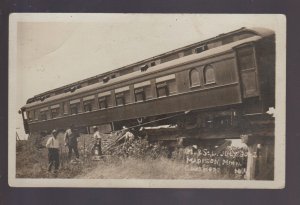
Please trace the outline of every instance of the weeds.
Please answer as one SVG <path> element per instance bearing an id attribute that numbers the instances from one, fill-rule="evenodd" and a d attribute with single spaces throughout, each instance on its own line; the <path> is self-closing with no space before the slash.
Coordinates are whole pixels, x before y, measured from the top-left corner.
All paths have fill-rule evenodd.
<path id="1" fill-rule="evenodd" d="M 60 166 L 58 174 L 50 173 L 47 170 L 48 162 L 47 149 L 43 145 L 46 140 L 46 137 L 36 147 L 36 140 L 29 140 L 18 146 L 16 166 L 16 178 L 82 178 L 105 179 L 217 179 L 229 179 L 229 176 L 218 176 L 212 173 L 206 173 L 192 169 L 181 160 L 167 158 L 169 153 L 166 147 L 159 144 L 150 144 L 145 140 L 138 138 L 132 142 L 128 142 L 117 145 L 112 149 L 105 152 L 100 161 L 92 161 L 90 157 L 92 137 L 87 135 L 80 137 L 78 144 L 80 155 L 80 162 L 75 163 L 70 163 L 67 157 L 67 148 L 62 146 L 60 150 Z M 63 136 L 61 135 L 57 137 L 63 144 Z"/>

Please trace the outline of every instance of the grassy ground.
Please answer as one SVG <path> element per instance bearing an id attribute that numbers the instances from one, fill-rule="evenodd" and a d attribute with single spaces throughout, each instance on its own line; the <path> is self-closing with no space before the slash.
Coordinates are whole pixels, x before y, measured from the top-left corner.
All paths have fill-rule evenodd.
<path id="1" fill-rule="evenodd" d="M 189 168 L 187 169 L 186 165 L 182 162 L 161 157 L 156 159 L 146 158 L 148 157 L 142 159 L 130 157 L 129 158 L 105 157 L 99 161 L 92 161 L 90 156 L 84 157 L 84 153 L 90 153 L 88 149 L 84 152 L 83 148 L 90 144 L 91 136 L 82 136 L 79 140 L 79 146 L 81 162 L 76 164 L 68 163 L 67 156 L 67 149 L 63 145 L 60 151 L 60 158 L 61 162 L 58 174 L 48 173 L 47 168 L 48 160 L 47 149 L 45 148 L 36 149 L 35 142 L 34 140 L 24 141 L 17 146 L 16 175 L 17 178 L 79 178 L 102 179 L 217 179 L 229 179 L 228 176 L 215 175 L 211 173 L 205 173 L 198 171 L 194 171 Z M 63 137 L 61 134 L 58 139 L 63 142 Z M 41 144 L 44 145 L 47 138 L 42 140 Z"/>
<path id="2" fill-rule="evenodd" d="M 79 145 L 78 145 L 80 153 L 81 158 L 81 162 L 76 164 L 69 163 L 67 156 L 67 148 L 63 146 L 63 135 L 61 134 L 57 137 L 61 143 L 60 154 L 60 168 L 58 174 L 54 175 L 55 174 L 47 172 L 48 164 L 48 150 L 44 146 L 48 137 L 43 138 L 40 143 L 42 146 L 37 149 L 37 143 L 35 139 L 31 139 L 27 141 L 21 141 L 17 143 L 16 169 L 16 178 L 51 178 L 55 177 L 62 178 L 73 178 L 78 175 L 87 172 L 92 168 L 96 167 L 97 163 L 93 161 L 84 158 L 83 144 L 86 143 L 85 147 L 89 147 L 86 145 L 90 144 L 91 138 L 90 136 L 83 136 L 81 137 Z M 83 142 L 83 137 L 85 137 L 84 140 Z"/>
<path id="3" fill-rule="evenodd" d="M 229 179 L 229 176 L 217 176 L 211 173 L 205 173 L 198 171 L 192 171 L 192 169 L 186 167 L 183 163 L 165 158 L 143 160 L 139 159 L 128 158 L 124 160 L 118 160 L 111 162 L 101 162 L 94 168 L 88 172 L 76 176 L 76 178 L 101 179 L 216 179 L 216 177 L 219 179 Z"/>

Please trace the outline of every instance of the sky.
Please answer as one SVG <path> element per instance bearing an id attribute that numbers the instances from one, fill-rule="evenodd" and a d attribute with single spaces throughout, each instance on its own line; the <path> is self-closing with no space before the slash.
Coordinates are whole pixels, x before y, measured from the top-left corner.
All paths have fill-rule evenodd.
<path id="1" fill-rule="evenodd" d="M 32 14 L 28 16 L 19 15 L 13 20 L 16 29 L 10 32 L 10 47 L 12 44 L 17 52 L 9 52 L 15 61 L 10 68 L 10 78 L 14 75 L 16 89 L 9 89 L 17 97 L 14 104 L 15 112 L 25 104 L 27 99 L 42 92 L 46 91 L 111 70 L 193 43 L 244 27 L 265 27 L 275 31 L 279 30 L 278 15 L 242 15 L 172 14 L 93 14 L 88 16 L 80 14 L 48 15 Z M 16 115 L 16 130 L 21 138 L 26 138 L 22 124 L 21 115 Z"/>

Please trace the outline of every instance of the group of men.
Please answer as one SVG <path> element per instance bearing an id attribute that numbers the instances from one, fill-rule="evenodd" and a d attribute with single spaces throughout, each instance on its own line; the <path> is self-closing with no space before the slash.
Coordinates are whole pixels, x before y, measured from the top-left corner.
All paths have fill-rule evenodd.
<path id="1" fill-rule="evenodd" d="M 53 166 L 54 168 L 54 173 L 57 173 L 59 166 L 59 151 L 61 144 L 57 138 L 58 132 L 55 128 L 51 134 L 51 135 L 48 139 L 46 144 L 46 148 L 48 148 L 48 159 L 49 163 L 48 167 L 48 171 L 51 172 Z M 78 139 L 76 138 L 80 137 L 80 135 L 78 131 L 74 128 L 74 125 L 72 125 L 65 131 L 64 138 L 64 145 L 69 148 L 68 149 L 68 159 L 71 160 L 73 151 L 75 154 L 75 161 L 79 161 L 78 143 Z M 93 127 L 94 131 L 94 138 L 96 139 L 98 147 L 100 146 L 100 153 L 101 151 L 101 136 L 97 127 L 95 126 Z"/>

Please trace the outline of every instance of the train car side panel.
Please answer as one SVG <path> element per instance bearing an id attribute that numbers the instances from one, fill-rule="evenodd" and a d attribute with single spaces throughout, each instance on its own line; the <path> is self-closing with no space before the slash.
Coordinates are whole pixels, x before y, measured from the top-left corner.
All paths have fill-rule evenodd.
<path id="1" fill-rule="evenodd" d="M 79 126 L 87 126 L 97 124 L 104 124 L 109 122 L 118 121 L 143 117 L 174 113 L 215 107 L 232 105 L 241 103 L 240 89 L 238 83 L 233 83 L 231 84 L 215 87 L 199 91 L 195 91 L 151 100 L 144 102 L 125 105 L 103 110 L 100 110 L 78 114 L 60 118 L 37 122 L 29 124 L 30 130 L 34 131 L 43 130 L 48 130 L 56 128 L 63 128 L 73 124 Z"/>

